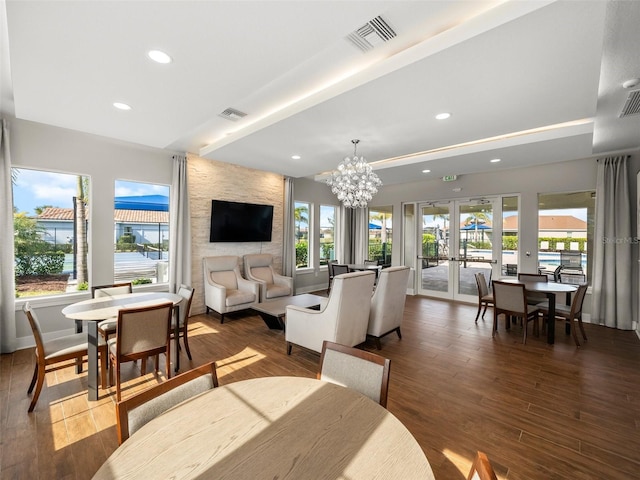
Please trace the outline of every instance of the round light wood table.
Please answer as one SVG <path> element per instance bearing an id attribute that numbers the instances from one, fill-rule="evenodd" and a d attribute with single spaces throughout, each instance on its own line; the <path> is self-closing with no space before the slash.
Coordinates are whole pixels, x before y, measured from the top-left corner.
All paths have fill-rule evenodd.
<path id="1" fill-rule="evenodd" d="M 164 292 L 139 292 L 133 293 L 94 298 L 74 303 L 63 308 L 62 313 L 69 319 L 88 321 L 88 367 L 88 398 L 92 401 L 98 400 L 98 335 L 97 326 L 98 322 L 110 318 L 117 317 L 119 310 L 126 308 L 142 307 L 156 305 L 166 302 L 172 302 L 176 308 L 184 298 L 180 295 Z M 178 347 L 179 335 L 176 321 L 175 340 L 175 351 L 180 352 Z M 177 353 L 175 361 L 175 370 L 179 369 L 179 353 Z M 179 318 L 179 311 L 176 316 Z"/>
<path id="2" fill-rule="evenodd" d="M 98 479 L 149 479 L 153 478 L 198 479 L 329 479 L 370 480 L 375 479 L 434 480 L 432 470 L 420 446 L 403 424 L 387 410 L 354 390 L 310 378 L 292 377 L 267 377 L 242 381 L 219 387 L 184 402 L 156 418 L 137 431 L 110 456 L 93 478 Z"/>

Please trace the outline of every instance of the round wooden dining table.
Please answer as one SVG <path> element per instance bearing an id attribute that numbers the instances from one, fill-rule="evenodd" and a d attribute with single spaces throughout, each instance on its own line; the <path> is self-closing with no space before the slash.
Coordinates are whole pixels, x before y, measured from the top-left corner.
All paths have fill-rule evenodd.
<path id="1" fill-rule="evenodd" d="M 98 479 L 142 479 L 161 478 L 184 479 L 333 479 L 370 480 L 374 479 L 433 480 L 434 476 L 424 453 L 414 437 L 395 416 L 375 402 L 351 389 L 314 379 L 298 377 L 266 377 L 241 381 L 216 388 L 184 402 L 157 417 L 137 431 L 110 456 L 93 478 Z"/>

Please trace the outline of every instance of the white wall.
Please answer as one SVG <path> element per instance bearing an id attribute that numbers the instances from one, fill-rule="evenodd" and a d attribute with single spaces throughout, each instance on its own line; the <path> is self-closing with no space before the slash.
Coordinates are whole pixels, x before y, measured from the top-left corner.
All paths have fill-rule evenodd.
<path id="1" fill-rule="evenodd" d="M 113 231 L 115 179 L 170 185 L 172 177 L 172 156 L 175 152 L 147 147 L 42 124 L 15 119 L 9 120 L 11 159 L 13 167 L 20 167 L 91 176 L 90 198 L 91 218 L 88 232 L 90 237 L 89 266 L 90 284 L 112 283 L 113 279 L 114 258 Z M 37 307 L 45 334 L 73 328 L 73 322 L 62 315 L 61 310 L 65 305 L 75 302 L 81 297 L 88 297 L 87 293 L 46 300 L 33 300 L 32 304 Z M 21 311 L 17 311 L 16 316 L 19 346 L 33 343 L 31 331 Z M 17 308 L 23 304 L 18 300 Z"/>

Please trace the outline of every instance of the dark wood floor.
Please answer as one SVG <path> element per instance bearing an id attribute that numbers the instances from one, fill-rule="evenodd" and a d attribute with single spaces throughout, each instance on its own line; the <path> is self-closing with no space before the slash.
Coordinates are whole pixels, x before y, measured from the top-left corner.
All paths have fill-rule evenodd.
<path id="1" fill-rule="evenodd" d="M 492 460 L 501 479 L 640 479 L 640 341 L 634 333 L 587 325 L 588 344 L 578 350 L 559 324 L 556 346 L 551 347 L 532 335 L 525 346 L 521 344 L 521 328 L 501 329 L 495 339 L 491 338 L 490 311 L 485 322 L 474 323 L 475 307 L 419 297 L 407 297 L 402 341 L 393 334 L 383 340 L 382 354 L 392 359 L 388 407 L 411 431 L 424 450 L 438 480 L 464 480 L 476 450 L 484 450 Z M 33 367 L 31 350 L 0 356 L 0 478 L 73 479 L 90 478 L 110 453 L 117 447 L 113 391 L 94 403 L 86 400 L 86 375 L 76 375 L 72 367 L 50 374 L 34 413 L 26 414 L 30 398 L 25 394 Z M 216 359 L 221 385 L 248 378 L 276 375 L 315 376 L 320 355 L 297 348 L 287 357 L 282 333 L 268 330 L 260 317 L 246 313 L 230 315 L 222 326 L 214 315 L 192 317 L 190 334 L 194 366 Z M 158 380 L 151 373 L 142 378 L 130 367 L 124 396 Z M 183 370 L 190 368 L 184 353 L 181 358 Z M 373 342 L 364 347 L 375 352 Z"/>

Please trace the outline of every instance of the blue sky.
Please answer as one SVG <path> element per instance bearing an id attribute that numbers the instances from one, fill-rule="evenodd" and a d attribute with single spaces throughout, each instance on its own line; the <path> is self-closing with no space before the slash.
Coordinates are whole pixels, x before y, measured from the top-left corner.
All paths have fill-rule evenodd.
<path id="1" fill-rule="evenodd" d="M 34 208 L 40 206 L 49 205 L 62 208 L 73 208 L 73 198 L 76 194 L 76 182 L 77 176 L 60 173 L 23 169 L 14 169 L 17 173 L 17 179 L 13 188 L 14 204 L 20 212 L 25 212 L 29 215 L 35 215 Z M 115 190 L 115 196 L 153 195 L 151 194 L 169 195 L 169 186 L 148 184 L 136 182 L 116 181 Z"/>

